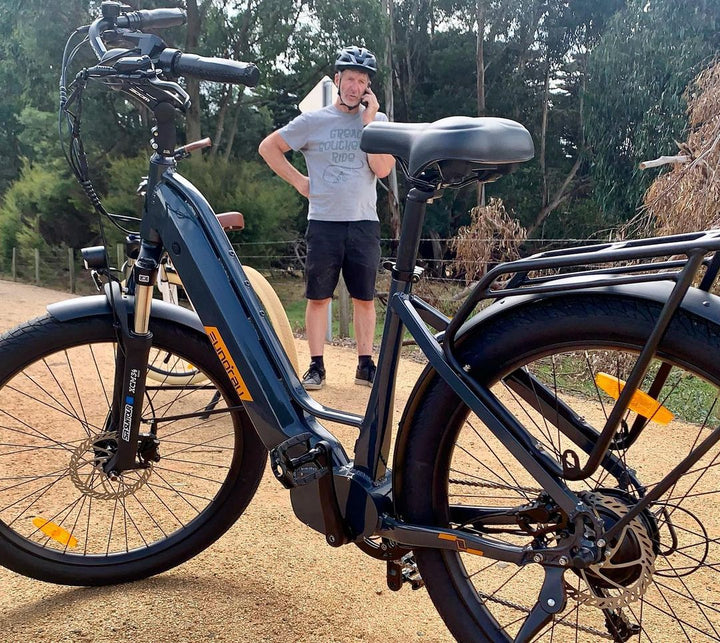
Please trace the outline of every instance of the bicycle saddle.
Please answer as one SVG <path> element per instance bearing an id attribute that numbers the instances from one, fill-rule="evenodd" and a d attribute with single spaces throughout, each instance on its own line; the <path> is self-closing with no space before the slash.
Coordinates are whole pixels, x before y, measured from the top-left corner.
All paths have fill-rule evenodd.
<path id="1" fill-rule="evenodd" d="M 468 175 L 482 169 L 495 170 L 488 175 L 494 178 L 510 171 L 519 163 L 531 159 L 534 155 L 534 145 L 529 132 L 520 124 L 511 120 L 493 117 L 471 117 L 453 116 L 430 123 L 403 123 L 375 121 L 364 128 L 360 144 L 361 149 L 367 153 L 380 154 L 390 154 L 402 160 L 406 165 L 410 175 L 416 177 L 432 165 L 438 165 L 446 179 L 448 171 L 457 176 Z"/>

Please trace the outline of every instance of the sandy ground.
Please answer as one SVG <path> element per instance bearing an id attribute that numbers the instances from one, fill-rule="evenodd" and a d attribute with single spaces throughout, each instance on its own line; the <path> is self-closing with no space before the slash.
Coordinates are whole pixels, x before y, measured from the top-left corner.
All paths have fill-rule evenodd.
<path id="1" fill-rule="evenodd" d="M 253 501 L 240 521 L 216 544 L 182 566 L 145 581 L 107 588 L 74 588 L 41 583 L 0 568 L 0 641 L 96 641 L 107 640 L 145 642 L 182 641 L 452 641 L 424 590 L 413 592 L 407 587 L 396 593 L 386 589 L 384 564 L 363 554 L 354 545 L 332 550 L 321 535 L 303 526 L 293 515 L 288 495 L 268 470 Z M 315 396 L 324 404 L 360 412 L 370 390 L 353 385 L 356 357 L 351 349 L 332 346 L 327 347 L 328 385 Z M 0 281 L 0 331 L 43 313 L 46 304 L 69 297 L 65 293 Z M 422 366 L 409 360 L 401 370 L 396 419 Z M 354 441 L 355 431 L 344 428 L 337 433 L 349 451 Z M 307 364 L 307 345 L 298 339 L 297 345 L 301 366 Z"/>

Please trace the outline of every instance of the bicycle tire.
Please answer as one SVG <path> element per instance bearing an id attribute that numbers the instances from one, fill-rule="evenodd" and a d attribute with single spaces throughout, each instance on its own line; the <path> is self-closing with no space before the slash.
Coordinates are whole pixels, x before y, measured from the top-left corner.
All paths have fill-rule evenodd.
<path id="1" fill-rule="evenodd" d="M 139 449 L 152 467 L 124 472 L 116 482 L 109 479 L 99 466 L 113 449 L 113 434 L 103 433 L 114 377 L 115 332 L 109 315 L 60 322 L 47 314 L 4 334 L 0 340 L 0 564 L 26 576 L 54 583 L 77 585 L 104 585 L 136 580 L 162 572 L 189 559 L 218 539 L 241 515 L 255 493 L 265 468 L 267 454 L 205 335 L 176 323 L 152 318 L 153 346 L 194 363 L 208 383 L 198 386 L 166 386 L 148 381 Z M 236 407 L 224 413 L 202 415 L 211 400 L 215 409 Z"/>
<path id="2" fill-rule="evenodd" d="M 717 444 L 667 492 L 629 525 L 611 558 L 585 572 L 566 570 L 567 606 L 531 640 L 655 640 L 655 633 L 662 632 L 663 640 L 694 641 L 718 640 L 720 613 L 716 606 L 717 571 L 720 567 L 720 522 L 714 516 L 720 493 L 720 449 Z M 559 432 L 551 411 L 540 412 L 510 386 L 517 368 L 533 374 L 556 399 L 561 399 L 599 430 L 614 402 L 593 382 L 599 369 L 625 379 L 631 360 L 651 330 L 661 306 L 628 297 L 574 295 L 538 301 L 489 320 L 460 343 L 462 358 L 477 381 L 488 384 L 548 455 L 558 461 L 569 446 L 582 456 L 582 451 Z M 445 525 L 487 534 L 492 528 L 479 522 L 451 523 L 451 508 L 464 505 L 511 509 L 539 498 L 542 491 L 512 455 L 468 409 L 435 372 L 430 370 L 414 402 L 394 458 L 404 464 L 400 480 L 396 480 L 398 511 L 412 523 Z M 614 452 L 623 470 L 612 473 L 610 464 L 585 481 L 568 483 L 610 525 L 644 493 L 619 480 L 637 470 L 638 482 L 650 489 L 718 424 L 720 326 L 679 310 L 663 339 L 651 375 L 662 362 L 673 366 L 657 401 L 677 415 L 667 427 L 640 417 L 643 431 L 635 443 L 619 444 Z M 544 574 L 542 565 L 517 566 L 450 550 L 416 549 L 417 563 L 434 605 L 458 641 L 513 641 L 537 599 Z M 489 537 L 511 545 L 531 546 L 532 537 L 518 525 L 507 525 L 504 533 L 492 533 Z M 623 421 L 631 428 L 637 415 L 629 410 Z M 542 540 L 551 544 L 558 534 L 547 533 Z M 640 388 L 647 391 L 648 378 Z"/>
<path id="3" fill-rule="evenodd" d="M 272 325 L 296 373 L 299 374 L 299 362 L 293 332 L 281 301 L 270 283 L 260 272 L 249 266 L 243 266 L 246 275 L 266 311 Z"/>

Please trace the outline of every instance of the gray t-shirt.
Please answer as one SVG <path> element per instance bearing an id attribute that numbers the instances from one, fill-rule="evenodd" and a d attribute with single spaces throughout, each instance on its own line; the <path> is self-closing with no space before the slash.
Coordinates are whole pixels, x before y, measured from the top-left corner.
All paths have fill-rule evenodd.
<path id="1" fill-rule="evenodd" d="M 361 111 L 351 114 L 341 111 L 334 104 L 320 110 L 304 113 L 279 130 L 280 135 L 293 150 L 302 152 L 306 160 L 310 182 L 309 220 L 340 221 L 378 220 L 376 208 L 376 177 L 368 165 L 367 154 L 360 149 L 359 144 L 363 127 Z M 378 112 L 374 120 L 387 121 L 385 114 Z"/>

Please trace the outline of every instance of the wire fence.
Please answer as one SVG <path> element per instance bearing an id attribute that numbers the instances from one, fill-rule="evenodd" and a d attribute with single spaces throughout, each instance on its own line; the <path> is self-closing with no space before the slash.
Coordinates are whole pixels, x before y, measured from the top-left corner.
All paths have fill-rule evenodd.
<path id="1" fill-rule="evenodd" d="M 13 248 L 10 257 L 0 256 L 0 278 L 74 293 L 87 294 L 95 291 L 95 286 L 83 265 L 80 250 L 61 246 L 38 249 Z M 416 288 L 417 293 L 446 314 L 451 314 L 458 305 L 468 284 L 465 275 L 454 273 L 454 259 L 448 250 L 450 239 L 421 239 L 421 256 L 418 263 L 424 270 L 423 275 Z M 271 283 L 297 281 L 298 296 L 302 297 L 305 254 L 304 240 L 300 238 L 286 241 L 274 241 L 233 243 L 233 247 L 242 263 L 260 270 Z M 381 302 L 389 287 L 389 271 L 381 267 L 393 260 L 396 243 L 394 239 L 381 239 L 382 258 L 377 285 L 378 296 Z M 585 240 L 571 239 L 528 239 L 525 244 L 531 248 L 556 248 L 589 243 Z M 120 269 L 126 260 L 124 244 L 107 249 L 109 264 L 113 267 Z M 442 256 L 431 254 L 431 248 L 443 248 Z"/>

